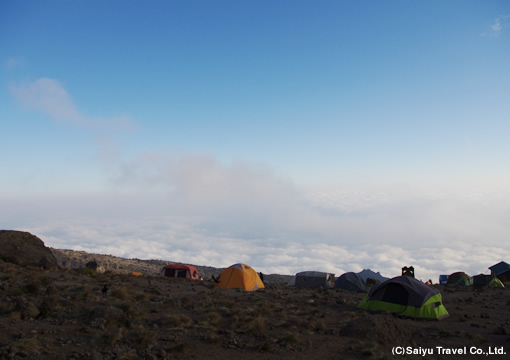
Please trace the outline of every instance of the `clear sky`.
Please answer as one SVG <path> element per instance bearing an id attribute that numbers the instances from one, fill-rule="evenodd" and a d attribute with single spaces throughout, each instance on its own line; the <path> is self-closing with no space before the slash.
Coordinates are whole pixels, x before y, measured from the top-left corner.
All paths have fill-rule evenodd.
<path id="1" fill-rule="evenodd" d="M 97 1 L 4 1 L 0 8 L 0 228 L 26 230 L 40 237 L 47 245 L 129 257 L 154 258 L 222 267 L 241 261 L 265 272 L 330 271 L 338 274 L 370 268 L 389 276 L 397 276 L 402 266 L 414 265 L 422 278 L 463 270 L 473 275 L 502 260 L 510 261 L 510 4 L 506 1 L 241 1 L 124 1 L 120 3 Z"/>

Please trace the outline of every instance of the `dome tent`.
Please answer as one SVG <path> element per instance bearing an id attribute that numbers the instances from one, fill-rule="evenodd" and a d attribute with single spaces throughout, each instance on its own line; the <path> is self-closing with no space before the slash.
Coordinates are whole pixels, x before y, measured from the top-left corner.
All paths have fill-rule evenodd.
<path id="1" fill-rule="evenodd" d="M 466 286 L 472 285 L 472 281 L 471 279 L 459 278 L 456 283 L 457 285 Z"/>
<path id="2" fill-rule="evenodd" d="M 470 276 L 469 276 L 464 272 L 457 272 L 453 273 L 448 276 L 447 285 L 457 285 L 455 284 L 464 285 L 470 285 L 472 281 Z M 460 280 L 464 279 L 466 281 L 465 282 Z"/>
<path id="3" fill-rule="evenodd" d="M 439 320 L 449 316 L 445 307 L 443 307 L 441 293 L 436 288 L 426 285 L 418 280 L 408 276 L 399 276 L 372 287 L 368 293 L 359 304 L 358 308 L 374 311 L 387 311 L 397 313 L 401 315 L 416 318 Z"/>
<path id="4" fill-rule="evenodd" d="M 241 288 L 247 290 L 255 290 L 265 288 L 264 284 L 255 270 L 249 266 L 245 264 L 238 263 L 230 266 L 230 267 L 222 271 L 220 275 L 215 284 L 216 287 L 228 289 L 235 288 Z"/>
<path id="5" fill-rule="evenodd" d="M 359 275 L 353 272 L 347 272 L 338 277 L 335 282 L 335 288 L 347 290 L 352 291 L 365 291 L 369 289 L 369 288 L 363 280 Z"/>
<path id="6" fill-rule="evenodd" d="M 505 287 L 503 283 L 496 277 L 495 277 L 489 282 L 488 287 L 496 287 L 503 288 Z"/>

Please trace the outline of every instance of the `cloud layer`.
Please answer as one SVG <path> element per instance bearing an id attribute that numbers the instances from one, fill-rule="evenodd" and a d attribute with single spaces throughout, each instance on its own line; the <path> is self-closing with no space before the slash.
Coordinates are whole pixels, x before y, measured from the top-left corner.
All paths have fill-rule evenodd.
<path id="1" fill-rule="evenodd" d="M 96 218 L 85 218 L 62 221 L 48 221 L 34 223 L 23 229 L 31 232 L 42 238 L 46 245 L 58 248 L 69 248 L 96 253 L 109 254 L 130 258 L 159 259 L 220 267 L 225 267 L 238 262 L 248 263 L 260 271 L 269 273 L 293 274 L 299 271 L 308 270 L 326 271 L 341 274 L 347 271 L 359 271 L 365 268 L 370 268 L 390 277 L 399 275 L 401 266 L 413 265 L 419 278 L 437 280 L 439 274 L 447 274 L 457 271 L 465 271 L 472 275 L 487 271 L 487 267 L 510 256 L 510 251 L 503 247 L 489 247 L 482 244 L 466 244 L 438 247 L 431 247 L 423 243 L 395 246 L 373 243 L 365 243 L 352 246 L 334 245 L 271 237 L 245 238 L 233 237 L 226 232 L 217 233 L 202 228 L 199 219 L 172 217 L 151 217 L 136 219 L 131 218 L 120 221 L 104 220 Z"/>
<path id="2" fill-rule="evenodd" d="M 438 274 L 464 271 L 473 274 L 487 271 L 487 267 L 510 256 L 510 250 L 506 240 L 510 197 L 508 193 L 496 188 L 483 192 L 466 189 L 456 191 L 427 191 L 408 188 L 367 190 L 304 191 L 266 166 L 241 162 L 224 164 L 209 155 L 163 152 L 146 152 L 136 159 L 119 165 L 117 174 L 112 180 L 111 192 L 94 196 L 29 200 L 25 203 L 6 199 L 6 206 L 0 215 L 11 228 L 27 230 L 41 237 L 49 246 L 129 257 L 160 259 L 221 267 L 244 261 L 263 272 L 291 274 L 305 270 L 329 271 L 338 274 L 370 268 L 389 276 L 399 275 L 401 266 L 414 265 L 419 277 L 437 279 Z"/>

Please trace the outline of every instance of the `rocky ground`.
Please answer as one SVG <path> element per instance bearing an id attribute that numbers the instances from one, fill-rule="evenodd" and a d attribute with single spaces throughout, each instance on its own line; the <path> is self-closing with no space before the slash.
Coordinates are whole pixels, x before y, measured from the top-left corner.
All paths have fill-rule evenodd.
<path id="1" fill-rule="evenodd" d="M 274 283 L 259 291 L 226 290 L 214 288 L 212 281 L 191 281 L 146 275 L 140 277 L 109 271 L 101 273 L 83 267 L 62 269 L 24 264 L 4 258 L 0 265 L 0 359 L 241 359 L 392 359 L 392 351 L 398 346 L 413 352 L 433 352 L 424 357 L 419 354 L 405 356 L 409 359 L 479 359 L 484 358 L 507 359 L 510 354 L 510 293 L 508 288 L 476 291 L 469 287 L 439 287 L 450 317 L 439 322 L 407 319 L 386 313 L 372 314 L 356 308 L 365 293 L 331 289 L 308 289 L 287 287 L 285 283 Z M 468 355 L 443 355 L 438 347 L 445 353 L 467 349 Z M 469 351 L 492 352 L 506 352 L 506 354 L 470 355 Z"/>

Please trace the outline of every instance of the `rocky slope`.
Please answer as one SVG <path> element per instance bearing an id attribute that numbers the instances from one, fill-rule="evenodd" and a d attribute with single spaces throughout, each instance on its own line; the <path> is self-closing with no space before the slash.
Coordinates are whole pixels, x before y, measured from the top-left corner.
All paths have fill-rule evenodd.
<path id="1" fill-rule="evenodd" d="M 46 268 L 38 263 L 25 265 L 5 259 L 0 260 L 0 359 L 110 360 L 117 359 L 239 359 L 391 359 L 395 351 L 411 351 L 405 359 L 479 359 L 483 358 L 506 359 L 510 353 L 510 291 L 506 288 L 474 290 L 470 287 L 439 286 L 450 317 L 439 322 L 415 320 L 388 313 L 374 314 L 356 308 L 365 293 L 331 289 L 313 289 L 288 287 L 283 283 L 274 283 L 261 290 L 248 292 L 237 289 L 227 290 L 216 288 L 211 281 L 190 281 L 150 275 L 136 276 L 108 271 L 101 273 L 89 268 Z"/>
<path id="2" fill-rule="evenodd" d="M 110 255 L 93 254 L 82 251 L 77 251 L 71 250 L 50 248 L 55 256 L 59 265 L 64 268 L 70 269 L 77 268 L 84 268 L 87 263 L 95 261 L 98 265 L 100 272 L 106 271 L 121 274 L 128 274 L 132 272 L 140 272 L 145 275 L 158 276 L 162 267 L 171 263 L 173 261 L 156 260 L 126 259 Z M 211 279 L 212 275 L 218 276 L 224 269 L 201 265 L 190 264 L 196 266 L 200 275 L 205 279 Z M 264 274 L 264 281 L 269 284 L 274 283 L 286 283 L 290 280 L 291 276 L 287 275 L 271 274 Z"/>

